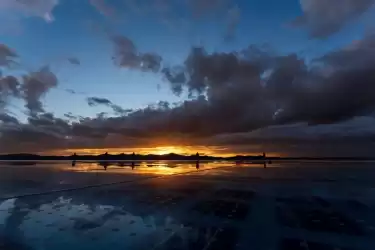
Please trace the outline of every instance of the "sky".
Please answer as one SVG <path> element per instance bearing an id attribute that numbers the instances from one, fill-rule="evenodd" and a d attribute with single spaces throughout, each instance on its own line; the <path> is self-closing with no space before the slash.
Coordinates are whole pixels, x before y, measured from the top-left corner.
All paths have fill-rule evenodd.
<path id="1" fill-rule="evenodd" d="M 0 153 L 28 153 L 55 154 L 119 152 L 164 153 L 172 152 L 189 154 L 199 151 L 205 154 L 225 155 L 266 153 L 281 156 L 374 156 L 375 149 L 375 0 L 96 0 L 0 0 Z"/>

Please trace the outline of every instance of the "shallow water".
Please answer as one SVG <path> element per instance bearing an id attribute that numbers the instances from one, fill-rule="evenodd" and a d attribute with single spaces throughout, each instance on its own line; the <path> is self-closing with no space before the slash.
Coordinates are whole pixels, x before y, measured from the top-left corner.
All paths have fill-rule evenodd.
<path id="1" fill-rule="evenodd" d="M 236 165 L 229 163 L 202 163 L 197 170 L 195 163 L 167 162 L 141 163 L 133 169 L 129 166 L 109 165 L 106 170 L 95 163 L 79 163 L 74 167 L 67 163 L 48 163 L 25 166 L 0 165 L 0 249 L 163 249 L 278 249 L 282 250 L 299 249 L 346 249 L 375 250 L 375 163 L 275 163 L 271 165 L 255 164 Z"/>
<path id="2" fill-rule="evenodd" d="M 133 181 L 147 178 L 185 173 L 198 170 L 195 162 L 180 162 L 176 161 L 162 162 L 135 162 L 135 166 L 132 168 L 131 162 L 109 162 L 103 166 L 104 164 L 85 162 L 79 162 L 74 166 L 68 161 L 64 162 L 38 162 L 31 165 L 14 165 L 4 162 L 0 165 L 0 198 L 10 197 L 49 191 L 75 188 L 121 182 Z M 199 170 L 221 167 L 224 165 L 231 165 L 231 163 L 203 162 L 199 164 Z"/>

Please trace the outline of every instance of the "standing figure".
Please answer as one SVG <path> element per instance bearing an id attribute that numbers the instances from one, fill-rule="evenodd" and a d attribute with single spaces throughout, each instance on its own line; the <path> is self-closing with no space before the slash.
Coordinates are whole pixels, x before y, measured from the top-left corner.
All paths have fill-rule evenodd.
<path id="1" fill-rule="evenodd" d="M 72 157 L 72 164 L 71 164 L 73 168 L 76 164 L 76 160 L 77 156 L 75 152 Z"/>
<path id="2" fill-rule="evenodd" d="M 198 151 L 196 154 L 196 169 L 199 169 L 200 168 L 200 164 L 199 157 L 200 157 Z"/>
<path id="3" fill-rule="evenodd" d="M 134 170 L 135 164 L 135 154 L 133 151 L 132 156 L 132 161 L 131 166 L 132 170 Z"/>

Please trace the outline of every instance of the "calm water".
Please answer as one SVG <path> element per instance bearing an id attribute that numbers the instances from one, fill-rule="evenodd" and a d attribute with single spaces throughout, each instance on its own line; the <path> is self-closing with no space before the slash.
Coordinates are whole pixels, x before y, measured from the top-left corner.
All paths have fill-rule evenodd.
<path id="1" fill-rule="evenodd" d="M 0 165 L 0 249 L 152 249 L 184 250 L 197 249 L 266 249 L 286 250 L 307 248 L 292 248 L 293 241 L 313 242 L 310 249 L 344 249 L 375 250 L 375 163 L 275 163 L 264 168 L 263 164 L 236 165 L 229 163 L 201 163 L 198 170 L 194 162 L 145 162 L 137 164 L 133 170 L 128 162 L 125 166 L 111 165 L 106 168 L 95 163 L 79 163 L 73 168 L 69 162 L 47 163 L 26 166 Z M 294 214 L 295 225 L 288 216 L 299 209 L 307 209 L 312 208 L 317 218 L 304 219 L 300 213 Z M 280 220 L 278 200 L 295 200 L 286 203 Z M 336 220 L 328 222 L 325 213 Z M 327 248 L 318 244 L 329 244 Z M 301 208 L 299 204 L 309 204 Z M 303 214 L 311 214 L 306 210 Z"/>
<path id="2" fill-rule="evenodd" d="M 201 162 L 198 170 L 195 162 L 180 162 L 176 161 L 162 162 L 136 162 L 133 169 L 130 162 L 125 161 L 120 163 L 110 161 L 106 167 L 99 163 L 79 162 L 73 167 L 70 162 L 42 162 L 31 165 L 14 165 L 4 162 L 0 165 L 0 198 L 9 197 L 55 190 L 75 188 L 112 183 L 134 181 L 147 178 L 162 176 L 179 174 L 232 165 L 232 163 L 218 162 Z"/>

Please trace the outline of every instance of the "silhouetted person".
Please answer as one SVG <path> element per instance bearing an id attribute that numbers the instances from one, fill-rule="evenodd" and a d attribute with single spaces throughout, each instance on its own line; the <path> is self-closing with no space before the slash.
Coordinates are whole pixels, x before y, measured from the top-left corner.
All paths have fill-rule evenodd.
<path id="1" fill-rule="evenodd" d="M 72 157 L 73 161 L 72 159 L 72 166 L 74 167 L 76 164 L 76 160 L 77 156 L 75 152 Z"/>
<path id="2" fill-rule="evenodd" d="M 196 154 L 196 158 L 195 156 L 196 160 L 196 169 L 199 169 L 200 167 L 200 157 L 198 151 Z"/>
<path id="3" fill-rule="evenodd" d="M 135 164 L 135 154 L 133 151 L 132 156 L 132 163 L 131 164 L 132 170 L 134 170 Z"/>
<path id="4" fill-rule="evenodd" d="M 103 166 L 104 169 L 107 170 L 107 168 L 109 165 L 109 163 L 105 161 L 99 161 L 98 165 Z"/>
<path id="5" fill-rule="evenodd" d="M 267 164 L 265 160 L 264 162 L 264 168 L 268 167 L 267 166 Z"/>
<path id="6" fill-rule="evenodd" d="M 264 151 L 263 153 L 263 157 L 265 160 L 266 156 L 266 153 Z"/>

